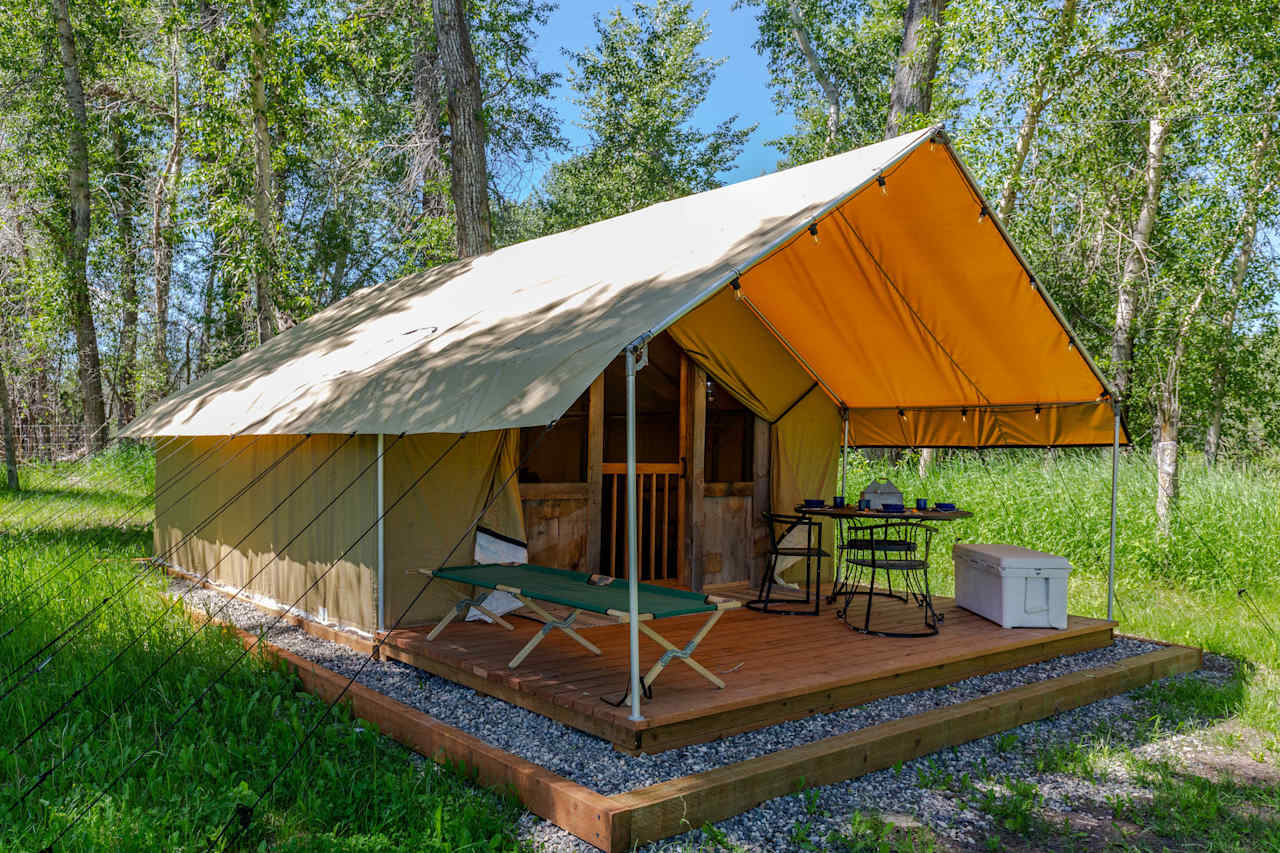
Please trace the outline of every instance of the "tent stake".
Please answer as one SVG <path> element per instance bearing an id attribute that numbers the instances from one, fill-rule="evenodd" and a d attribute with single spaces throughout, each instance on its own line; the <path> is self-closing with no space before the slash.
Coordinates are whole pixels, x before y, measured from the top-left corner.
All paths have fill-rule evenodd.
<path id="1" fill-rule="evenodd" d="M 1112 620 L 1115 595 L 1116 539 L 1117 531 L 1117 491 L 1118 469 L 1118 455 L 1120 435 L 1120 413 L 1113 403 L 1114 423 L 1110 509 L 1110 529 L 1107 616 L 1108 620 Z"/>
<path id="2" fill-rule="evenodd" d="M 625 360 L 626 372 L 626 440 L 627 456 L 626 479 L 627 503 L 627 563 L 629 596 L 630 684 L 631 711 L 630 720 L 641 722 L 644 718 L 641 711 L 641 678 L 639 665 L 638 546 L 637 536 L 638 520 L 637 504 L 636 441 L 636 390 L 637 352 L 643 349 L 645 342 L 643 337 L 627 347 Z"/>

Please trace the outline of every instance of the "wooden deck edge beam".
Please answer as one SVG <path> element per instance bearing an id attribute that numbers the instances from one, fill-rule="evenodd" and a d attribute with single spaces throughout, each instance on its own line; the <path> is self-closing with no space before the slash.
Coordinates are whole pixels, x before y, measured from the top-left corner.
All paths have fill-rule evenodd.
<path id="1" fill-rule="evenodd" d="M 1102 667 L 1078 672 L 803 745 L 609 797 L 623 811 L 614 850 L 663 839 L 741 813 L 769 799 L 795 793 L 803 787 L 819 786 L 846 780 L 1041 719 L 1140 687 L 1171 675 L 1195 671 L 1201 664 L 1201 649 L 1172 646 Z"/>
<path id="2" fill-rule="evenodd" d="M 636 747 L 622 743 L 616 744 L 620 750 L 634 755 L 660 752 L 820 713 L 829 713 L 891 696 L 912 693 L 982 675 L 1014 669 L 1062 656 L 1092 651 L 1113 644 L 1113 630 L 1103 626 L 1091 631 L 1050 638 L 974 657 L 929 664 L 845 685 L 832 686 L 774 697 L 769 702 L 645 727 L 635 731 Z"/>
<path id="3" fill-rule="evenodd" d="M 494 746 L 470 734 L 357 682 L 350 685 L 343 699 L 353 715 L 376 725 L 380 733 L 436 763 L 463 768 L 478 785 L 502 791 L 513 791 L 524 807 L 603 851 L 625 850 L 626 845 L 619 846 L 624 810 L 611 799 L 528 760 Z M 306 690 L 330 703 L 347 684 L 347 678 L 264 640 L 259 646 L 261 652 L 283 663 L 297 674 Z M 213 619 L 214 624 L 237 635 L 244 647 L 251 647 L 259 638 L 222 619 Z M 205 619 L 205 614 L 188 606 L 187 611 L 192 618 Z"/>

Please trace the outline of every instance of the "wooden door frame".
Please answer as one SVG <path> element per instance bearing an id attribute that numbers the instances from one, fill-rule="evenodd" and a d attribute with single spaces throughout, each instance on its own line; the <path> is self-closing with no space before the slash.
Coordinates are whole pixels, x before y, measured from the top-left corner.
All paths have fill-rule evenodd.
<path id="1" fill-rule="evenodd" d="M 659 471 L 678 471 L 676 505 L 677 520 L 676 583 L 693 589 L 700 587 L 702 494 L 704 459 L 705 405 L 705 375 L 681 348 L 678 403 L 678 437 L 677 458 L 674 463 L 641 464 L 640 469 Z M 590 385 L 588 403 L 588 466 L 587 487 L 588 521 L 586 565 L 592 573 L 602 572 L 603 512 L 603 483 L 605 473 L 612 473 L 617 463 L 604 463 L 604 376 L 603 371 Z"/>
<path id="2" fill-rule="evenodd" d="M 705 473 L 706 372 L 682 352 L 681 393 L 682 409 L 688 416 L 682 419 L 681 442 L 681 454 L 686 474 L 682 479 L 683 492 L 681 496 L 684 507 L 682 518 L 686 533 L 682 539 L 681 582 L 695 591 L 701 591 L 703 584 L 703 548 Z"/>

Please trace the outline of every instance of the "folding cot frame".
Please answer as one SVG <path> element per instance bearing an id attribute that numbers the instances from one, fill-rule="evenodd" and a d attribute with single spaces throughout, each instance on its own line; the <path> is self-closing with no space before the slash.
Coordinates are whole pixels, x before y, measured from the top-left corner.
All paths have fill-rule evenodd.
<path id="1" fill-rule="evenodd" d="M 681 612 L 659 615 L 653 612 L 640 612 L 637 622 L 638 629 L 665 650 L 641 680 L 646 692 L 672 660 L 680 660 L 718 688 L 724 689 L 725 683 L 693 657 L 695 650 L 715 626 L 724 612 L 742 606 L 742 601 L 706 594 L 700 606 L 682 608 Z M 504 592 L 513 596 L 543 621 L 542 627 L 508 663 L 510 669 L 516 669 L 552 630 L 559 629 L 595 655 L 602 655 L 601 650 L 574 629 L 571 624 L 583 610 L 615 618 L 620 625 L 630 622 L 629 611 L 583 600 L 573 601 L 570 597 L 541 595 L 535 589 L 498 582 L 490 582 L 467 572 L 487 566 L 410 570 L 433 580 L 438 578 Z M 706 611 L 709 617 L 682 649 L 647 624 L 655 619 Z M 514 631 L 514 626 L 482 605 L 483 599 L 467 597 L 457 603 L 428 634 L 426 639 L 431 642 L 455 619 L 473 607 L 504 629 Z M 561 577 L 580 576 L 584 587 L 600 591 L 615 578 L 533 566 L 503 565 L 507 572 L 519 575 L 523 569 L 531 579 L 551 571 Z M 571 612 L 563 619 L 556 619 L 540 605 L 539 600 L 571 607 Z M 667 588 L 640 583 L 642 590 L 668 593 Z"/>

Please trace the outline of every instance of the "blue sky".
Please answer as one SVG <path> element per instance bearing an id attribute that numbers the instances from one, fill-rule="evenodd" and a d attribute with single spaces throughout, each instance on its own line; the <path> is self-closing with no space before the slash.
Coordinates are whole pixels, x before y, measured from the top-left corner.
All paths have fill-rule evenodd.
<path id="1" fill-rule="evenodd" d="M 711 35 L 701 48 L 704 55 L 724 59 L 708 97 L 697 117 L 699 125 L 709 127 L 736 112 L 742 126 L 759 125 L 745 147 L 733 171 L 724 176 L 727 183 L 775 171 L 778 153 L 766 143 L 786 132 L 790 126 L 790 117 L 776 115 L 768 87 L 768 75 L 764 60 L 751 46 L 757 37 L 754 9 L 731 10 L 733 0 L 694 0 L 694 8 L 700 14 L 706 12 Z M 562 48 L 579 49 L 595 44 L 597 39 L 592 17 L 598 13 L 604 15 L 621 4 L 628 11 L 632 2 L 597 3 L 580 0 L 561 0 L 559 8 L 553 12 L 537 43 L 537 62 L 546 70 L 566 73 L 569 61 L 561 52 Z M 576 125 L 579 110 L 571 101 L 572 92 L 563 83 L 555 92 L 555 106 L 561 118 L 562 132 L 575 150 L 587 143 L 586 134 Z M 545 163 L 526 177 L 529 188 L 537 182 L 545 168 Z"/>

